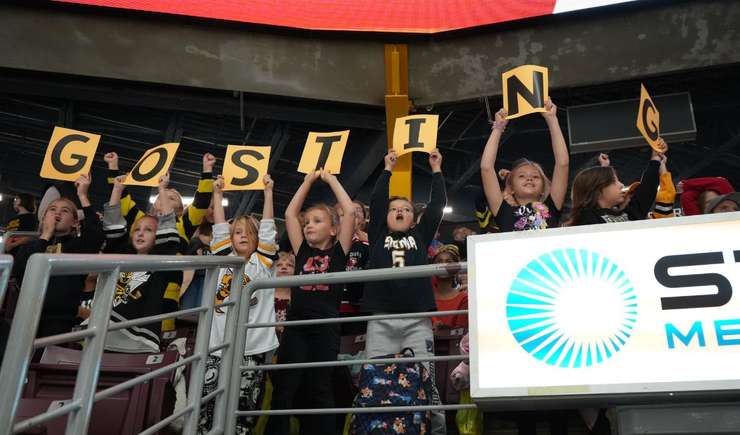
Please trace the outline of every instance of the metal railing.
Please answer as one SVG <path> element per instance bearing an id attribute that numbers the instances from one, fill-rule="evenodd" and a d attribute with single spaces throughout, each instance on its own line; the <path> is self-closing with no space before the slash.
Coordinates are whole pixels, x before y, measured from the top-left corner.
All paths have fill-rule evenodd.
<path id="1" fill-rule="evenodd" d="M 230 385 L 226 410 L 215 410 L 214 419 L 214 426 L 209 435 L 234 433 L 238 416 L 364 413 L 378 413 L 469 409 L 476 408 L 476 404 L 438 405 L 389 407 L 342 408 L 291 409 L 246 411 L 238 411 L 238 400 L 241 371 L 246 370 L 273 370 L 343 366 L 398 362 L 398 359 L 387 359 L 379 358 L 345 361 L 332 361 L 285 364 L 267 364 L 259 366 L 241 366 L 241 359 L 249 329 L 280 326 L 288 327 L 391 319 L 405 319 L 462 314 L 468 310 L 398 314 L 389 314 L 355 317 L 349 317 L 248 324 L 250 304 L 239 304 L 238 328 L 236 332 L 235 345 L 231 363 Z M 445 277 L 467 270 L 467 263 L 452 263 L 384 269 L 374 269 L 346 272 L 293 276 L 253 281 L 243 288 L 239 300 L 249 301 L 253 292 L 259 289 L 293 287 L 307 285 L 323 285 L 421 278 L 436 276 Z M 403 358 L 403 362 L 461 361 L 468 359 L 467 355 L 438 356 Z M 225 419 L 225 428 L 219 423 Z"/>
<path id="2" fill-rule="evenodd" d="M 238 400 L 241 372 L 245 370 L 274 370 L 359 365 L 371 363 L 392 363 L 398 360 L 380 358 L 346 361 L 331 361 L 289 364 L 269 364 L 245 367 L 241 363 L 249 329 L 282 326 L 286 327 L 390 319 L 405 319 L 464 314 L 467 310 L 365 316 L 248 324 L 250 304 L 239 301 L 250 301 L 254 292 L 263 289 L 318 284 L 334 284 L 406 279 L 436 276 L 448 276 L 467 269 L 467 264 L 442 264 L 286 277 L 253 281 L 244 287 L 240 286 L 244 272 L 244 260 L 239 257 L 168 256 L 35 254 L 29 260 L 5 355 L 0 373 L 0 390 L 8 396 L 0 405 L 0 433 L 18 433 L 68 414 L 66 434 L 87 434 L 94 403 L 188 364 L 192 364 L 186 406 L 140 433 L 153 434 L 181 417 L 185 418 L 183 433 L 188 435 L 197 433 L 200 406 L 215 399 L 212 434 L 234 433 L 237 416 L 409 412 L 420 410 L 455 410 L 475 408 L 474 404 L 360 408 L 291 409 L 260 411 L 238 411 Z M 193 355 L 100 391 L 96 389 L 107 332 L 194 313 L 199 315 Z M 113 297 L 120 272 L 166 270 L 207 269 L 201 305 L 196 308 L 109 324 Z M 46 346 L 85 339 L 72 397 L 62 406 L 19 422 L 14 423 L 33 350 Z M 56 275 L 76 275 L 91 272 L 99 273 L 92 310 L 87 329 L 34 340 L 50 277 Z M 206 355 L 222 349 L 221 370 L 216 391 L 202 398 Z M 209 349 L 209 339 L 214 307 L 229 306 L 225 328 L 228 335 L 221 346 Z M 235 268 L 229 302 L 215 306 L 218 272 L 225 267 Z M 404 362 L 462 361 L 468 358 L 463 355 L 404 358 Z"/>
<path id="3" fill-rule="evenodd" d="M 34 238 L 38 238 L 41 234 L 37 232 L 27 231 L 9 231 L 4 233 L 0 234 L 0 254 L 4 253 L 5 249 L 6 239 L 7 241 L 10 237 L 17 236 L 29 236 Z"/>
<path id="4" fill-rule="evenodd" d="M 236 309 L 239 305 L 239 289 L 244 273 L 244 259 L 236 256 L 171 256 L 35 254 L 29 260 L 0 373 L 0 389 L 6 397 L 0 404 L 0 433 L 17 433 L 67 414 L 66 434 L 87 434 L 94 403 L 191 363 L 187 406 L 140 433 L 152 434 L 179 418 L 185 416 L 184 433 L 194 434 L 197 428 L 201 397 L 207 355 L 217 349 L 208 349 L 214 307 L 228 306 L 226 331 L 236 331 Z M 198 313 L 198 323 L 194 350 L 191 356 L 153 371 L 100 391 L 96 391 L 100 367 L 107 332 L 181 316 Z M 115 288 L 121 272 L 144 271 L 179 271 L 189 269 L 206 269 L 202 304 L 196 308 L 109 324 Z M 14 424 L 33 349 L 81 339 L 85 339 L 72 398 L 60 407 Z M 99 274 L 88 327 L 84 330 L 35 339 L 50 276 L 57 275 L 77 275 L 91 272 Z M 229 302 L 215 306 L 215 298 L 219 269 L 229 267 L 234 269 Z M 223 351 L 225 369 L 229 370 L 234 348 L 233 337 L 226 337 L 224 345 L 217 347 Z M 224 393 L 228 386 L 228 375 L 219 380 L 219 394 L 211 395 L 223 409 L 226 404 Z"/>
<path id="5" fill-rule="evenodd" d="M 6 292 L 8 283 L 12 270 L 13 261 L 13 257 L 9 255 L 2 254 L 0 249 L 0 306 L 2 306 Z"/>

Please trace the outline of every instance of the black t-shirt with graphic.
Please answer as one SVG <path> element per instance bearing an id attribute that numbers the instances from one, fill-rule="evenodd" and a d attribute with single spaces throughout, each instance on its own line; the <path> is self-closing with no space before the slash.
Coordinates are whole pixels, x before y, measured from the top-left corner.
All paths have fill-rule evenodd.
<path id="1" fill-rule="evenodd" d="M 368 261 L 369 251 L 369 244 L 354 237 L 347 259 L 346 271 L 350 271 L 361 270 L 365 269 Z M 346 302 L 350 304 L 357 305 L 360 303 L 363 295 L 364 283 L 347 283 L 345 287 L 342 298 L 342 303 Z"/>
<path id="2" fill-rule="evenodd" d="M 337 317 L 342 292 L 344 288 L 344 284 L 322 285 L 309 285 L 291 288 L 291 300 L 288 315 L 288 320 L 298 320 Z M 295 275 L 300 275 L 326 273 L 346 271 L 347 257 L 338 241 L 330 249 L 324 250 L 310 247 L 304 240 L 296 256 L 295 269 Z"/>
<path id="3" fill-rule="evenodd" d="M 651 160 L 648 165 L 642 176 L 640 185 L 635 189 L 629 202 L 623 210 L 616 210 L 600 208 L 588 209 L 581 210 L 579 214 L 574 216 L 570 225 L 575 226 L 595 224 L 625 222 L 630 221 L 647 219 L 649 213 L 655 201 L 659 184 L 659 162 Z"/>
<path id="4" fill-rule="evenodd" d="M 503 200 L 495 218 L 501 232 L 521 231 L 554 228 L 558 226 L 561 213 L 557 208 L 549 195 L 544 202 L 534 202 L 519 206 L 512 206 L 507 201 Z"/>
<path id="5" fill-rule="evenodd" d="M 368 233 L 370 244 L 368 268 L 374 269 L 411 266 L 428 264 L 428 246 L 434 238 L 441 220 L 446 198 L 444 180 L 441 173 L 435 173 L 432 178 L 430 200 L 418 224 L 406 232 L 389 232 L 387 224 L 388 200 L 388 185 L 391 173 L 384 170 L 376 183 L 371 199 Z M 384 312 L 395 313 L 436 311 L 436 304 L 430 278 L 416 278 L 412 279 L 372 282 L 366 283 L 362 306 L 362 311 L 378 313 Z"/>

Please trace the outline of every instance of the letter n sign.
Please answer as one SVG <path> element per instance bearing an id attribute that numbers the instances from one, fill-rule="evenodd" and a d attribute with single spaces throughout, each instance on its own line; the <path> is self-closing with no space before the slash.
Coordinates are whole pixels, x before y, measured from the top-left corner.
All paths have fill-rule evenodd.
<path id="1" fill-rule="evenodd" d="M 224 191 L 243 190 L 264 190 L 264 177 L 267 173 L 271 150 L 271 146 L 254 146 L 228 145 L 222 174 L 224 178 Z"/>
<path id="2" fill-rule="evenodd" d="M 507 119 L 511 119 L 537 112 L 545 112 L 545 103 L 549 97 L 549 88 L 548 70 L 546 67 L 531 65 L 524 65 L 503 73 L 502 78 L 504 109 L 508 112 Z"/>
<path id="3" fill-rule="evenodd" d="M 59 127 L 55 127 L 48 145 L 40 173 L 43 178 L 68 181 L 74 181 L 81 175 L 89 173 L 101 136 L 95 134 Z"/>

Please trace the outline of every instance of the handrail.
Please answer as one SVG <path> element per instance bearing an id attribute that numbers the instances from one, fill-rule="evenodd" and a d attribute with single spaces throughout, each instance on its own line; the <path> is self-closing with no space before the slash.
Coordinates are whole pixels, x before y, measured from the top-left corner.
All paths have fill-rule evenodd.
<path id="1" fill-rule="evenodd" d="M 34 231 L 8 231 L 1 234 L 0 235 L 1 236 L 5 238 L 8 238 L 14 236 L 26 236 L 39 237 L 41 233 Z"/>
<path id="2" fill-rule="evenodd" d="M 9 279 L 12 271 L 13 261 L 13 257 L 9 255 L 0 253 L 0 306 L 2 306 L 6 292 Z"/>
<path id="3" fill-rule="evenodd" d="M 242 412 L 237 410 L 238 386 L 242 369 L 259 370 L 275 370 L 297 368 L 300 364 L 241 367 L 241 356 L 244 351 L 248 330 L 256 327 L 295 326 L 305 323 L 312 324 L 316 320 L 246 324 L 250 305 L 239 301 L 249 301 L 253 292 L 262 289 L 302 285 L 365 282 L 437 276 L 450 276 L 466 269 L 466 263 L 430 265 L 275 278 L 253 281 L 243 288 L 241 284 L 245 261 L 239 257 L 208 256 L 204 257 L 170 256 L 35 254 L 29 260 L 11 333 L 14 338 L 8 345 L 0 374 L 0 390 L 12 395 L 0 404 L 0 433 L 8 433 L 46 421 L 54 417 L 68 414 L 66 434 L 83 434 L 87 431 L 94 402 L 187 364 L 191 364 L 188 400 L 185 407 L 141 433 L 152 433 L 180 417 L 185 417 L 184 434 L 196 434 L 200 404 L 215 400 L 213 433 L 232 433 L 238 415 L 280 415 L 287 410 Z M 107 332 L 128 326 L 194 313 L 199 315 L 194 351 L 192 356 L 102 391 L 95 392 Z M 119 273 L 139 270 L 158 271 L 186 269 L 206 269 L 202 307 L 126 321 L 123 325 L 113 324 L 109 327 L 113 296 Z M 17 423 L 13 422 L 28 368 L 30 354 L 35 346 L 83 338 L 85 343 L 71 402 L 80 406 L 66 406 Z M 50 276 L 83 274 L 96 271 L 99 275 L 89 326 L 85 330 L 34 340 Z M 239 266 L 238 277 L 232 279 L 230 300 L 231 308 L 227 313 L 224 344 L 209 350 L 209 340 L 219 268 Z M 216 392 L 201 398 L 206 355 L 216 349 L 222 350 L 222 365 Z M 465 309 L 446 312 L 388 314 L 347 318 L 346 322 L 394 318 L 417 318 L 448 314 L 463 314 Z M 306 367 L 352 365 L 386 360 L 375 359 L 358 361 L 332 361 L 305 363 Z M 466 356 L 455 355 L 411 358 L 407 361 L 450 361 L 465 360 Z M 428 405 L 422 409 L 466 409 L 472 405 Z M 342 408 L 317 410 L 298 410 L 302 413 L 347 412 Z M 362 412 L 389 412 L 389 408 L 363 408 Z M 340 323 L 346 320 L 324 319 L 324 323 Z"/>
<path id="4" fill-rule="evenodd" d="M 13 338 L 8 343 L 0 371 L 0 390 L 6 394 L 6 400 L 0 402 L 0 433 L 10 433 L 46 421 L 53 416 L 68 415 L 66 434 L 83 434 L 87 431 L 94 402 L 116 391 L 145 382 L 153 376 L 189 363 L 193 364 L 191 368 L 188 403 L 178 416 L 186 415 L 184 433 L 196 433 L 200 407 L 200 394 L 205 374 L 205 360 L 209 350 L 209 338 L 219 270 L 226 267 L 235 269 L 231 289 L 233 308 L 227 312 L 227 321 L 236 326 L 236 309 L 239 305 L 239 289 L 244 271 L 244 259 L 236 256 L 161 256 L 62 254 L 33 254 L 28 262 L 10 334 Z M 96 394 L 96 386 L 107 332 L 118 327 L 109 328 L 114 293 L 120 272 L 142 271 L 177 271 L 189 269 L 206 269 L 202 307 L 166 314 L 166 319 L 198 312 L 198 323 L 195 346 L 192 357 L 130 380 Z M 18 423 L 14 421 L 34 344 L 67 341 L 86 335 L 72 400 L 79 407 L 64 407 L 32 417 Z M 84 274 L 96 271 L 99 275 L 89 324 L 84 333 L 70 333 L 34 340 L 50 276 Z M 163 314 L 127 321 L 126 325 L 149 323 L 154 319 L 162 319 Z M 223 355 L 231 361 L 234 347 L 229 340 L 224 347 Z M 176 417 L 171 416 L 156 424 L 158 429 L 165 422 L 173 421 Z M 0 267 L 7 262 L 6 256 L 0 256 Z"/>
<path id="5" fill-rule="evenodd" d="M 250 304 L 239 304 L 238 328 L 225 330 L 233 332 L 232 341 L 236 345 L 232 354 L 230 378 L 231 386 L 227 389 L 226 408 L 216 405 L 214 412 L 214 428 L 211 433 L 234 434 L 237 416 L 278 415 L 289 414 L 296 410 L 252 411 L 238 411 L 239 384 L 242 370 L 274 370 L 298 368 L 345 366 L 373 362 L 385 362 L 385 359 L 354 361 L 329 361 L 287 364 L 272 364 L 244 367 L 240 364 L 249 329 L 274 326 L 273 322 L 258 324 L 246 324 L 249 314 Z M 398 280 L 436 276 L 452 276 L 467 269 L 467 263 L 449 263 L 382 269 L 373 269 L 345 272 L 279 277 L 252 281 L 241 289 L 240 300 L 250 300 L 253 292 L 262 289 L 322 284 L 326 285 L 347 283 Z M 437 312 L 390 315 L 362 316 L 366 320 L 373 320 L 389 318 L 415 318 L 437 316 Z M 438 361 L 464 360 L 468 357 L 456 355 L 408 358 L 403 361 Z M 347 407 L 333 409 L 312 409 L 300 410 L 302 414 L 337 413 L 350 412 Z M 468 409 L 471 405 L 429 405 L 420 407 L 419 410 L 454 409 Z M 341 323 L 335 319 L 314 319 L 309 321 L 292 321 L 283 323 L 295 325 L 302 324 Z M 392 412 L 386 407 L 362 408 L 363 413 L 383 413 Z M 223 386 L 219 377 L 219 387 Z M 351 317 L 345 321 L 353 321 Z"/>
<path id="6" fill-rule="evenodd" d="M 8 231 L 0 234 L 0 254 L 5 252 L 4 248 L 6 240 L 11 237 L 16 236 L 28 236 L 36 238 L 40 236 L 40 232 L 28 231 Z"/>

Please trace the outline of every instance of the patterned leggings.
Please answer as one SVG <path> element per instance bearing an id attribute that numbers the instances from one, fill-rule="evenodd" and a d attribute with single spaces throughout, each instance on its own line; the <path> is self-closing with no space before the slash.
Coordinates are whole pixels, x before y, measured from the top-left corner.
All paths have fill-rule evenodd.
<path id="1" fill-rule="evenodd" d="M 264 371 L 258 371 L 242 370 L 238 407 L 239 411 L 251 411 L 259 409 L 264 387 Z M 202 393 L 202 398 L 217 389 L 221 365 L 221 360 L 220 356 L 209 355 L 206 362 L 206 371 Z M 198 435 L 206 434 L 212 429 L 215 400 L 212 400 L 201 406 L 198 429 Z M 252 435 L 258 417 L 239 416 L 237 420 L 235 433 L 239 435 Z M 242 362 L 243 366 L 255 366 L 264 364 L 267 354 L 244 356 Z"/>

